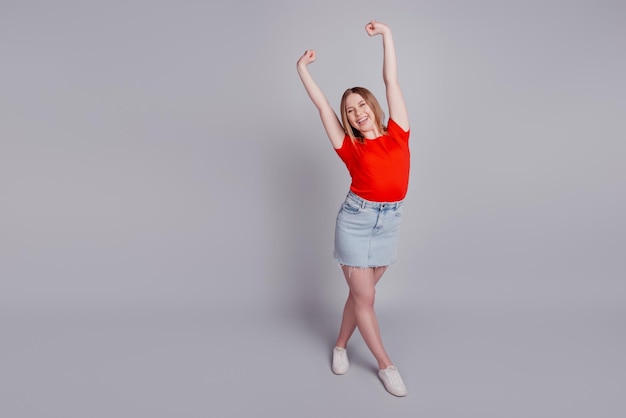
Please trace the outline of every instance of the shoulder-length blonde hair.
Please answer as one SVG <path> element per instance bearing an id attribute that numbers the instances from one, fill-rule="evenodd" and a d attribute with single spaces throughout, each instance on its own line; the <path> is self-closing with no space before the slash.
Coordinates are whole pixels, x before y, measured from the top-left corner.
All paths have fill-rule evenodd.
<path id="1" fill-rule="evenodd" d="M 373 94 L 367 89 L 363 87 L 354 87 L 346 90 L 342 97 L 340 106 L 342 121 L 345 133 L 353 140 L 362 143 L 364 142 L 364 138 L 361 132 L 350 125 L 347 114 L 346 105 L 347 97 L 351 94 L 357 94 L 361 96 L 374 113 L 375 119 L 374 123 L 376 124 L 380 132 L 384 135 L 387 131 L 386 127 L 384 124 L 384 113 L 379 103 Z"/>

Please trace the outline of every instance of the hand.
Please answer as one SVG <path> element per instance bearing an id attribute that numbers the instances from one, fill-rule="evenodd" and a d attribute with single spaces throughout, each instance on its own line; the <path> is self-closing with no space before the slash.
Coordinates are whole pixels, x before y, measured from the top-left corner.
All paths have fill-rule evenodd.
<path id="1" fill-rule="evenodd" d="M 369 36 L 373 36 L 381 34 L 382 35 L 386 34 L 386 33 L 390 32 L 390 29 L 386 24 L 373 20 L 364 26 Z"/>
<path id="2" fill-rule="evenodd" d="M 315 61 L 316 55 L 315 50 L 306 50 L 304 54 L 300 57 L 297 63 L 298 66 L 302 66 L 300 65 L 306 66 Z"/>

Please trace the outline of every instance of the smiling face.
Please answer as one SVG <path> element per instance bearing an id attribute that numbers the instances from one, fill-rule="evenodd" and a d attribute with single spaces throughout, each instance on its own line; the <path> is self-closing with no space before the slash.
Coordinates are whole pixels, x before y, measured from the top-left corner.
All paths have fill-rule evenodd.
<path id="1" fill-rule="evenodd" d="M 360 94 L 354 93 L 348 95 L 345 102 L 345 110 L 349 124 L 360 132 L 365 138 L 375 138 L 380 136 L 380 132 L 378 132 L 375 113 L 374 112 L 366 101 Z"/>
<path id="2" fill-rule="evenodd" d="M 383 124 L 384 114 L 378 102 L 375 97 L 369 90 L 362 87 L 353 87 L 345 91 L 342 98 L 340 107 L 343 127 L 352 140 L 356 140 L 361 143 L 364 138 L 370 139 L 374 139 L 382 135 L 387 131 Z"/>

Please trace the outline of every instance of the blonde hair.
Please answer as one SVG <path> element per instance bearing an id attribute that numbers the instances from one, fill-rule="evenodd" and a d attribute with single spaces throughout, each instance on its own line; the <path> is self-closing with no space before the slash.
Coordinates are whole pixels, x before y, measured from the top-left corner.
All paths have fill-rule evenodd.
<path id="1" fill-rule="evenodd" d="M 361 87 L 354 87 L 346 90 L 342 97 L 340 106 L 342 121 L 345 133 L 350 137 L 352 141 L 356 141 L 362 143 L 364 142 L 364 138 L 361 132 L 350 125 L 347 114 L 346 105 L 347 97 L 352 94 L 357 94 L 361 96 L 374 113 L 375 123 L 379 131 L 384 135 L 387 131 L 386 127 L 383 122 L 385 115 L 379 103 L 373 94 L 368 89 Z"/>

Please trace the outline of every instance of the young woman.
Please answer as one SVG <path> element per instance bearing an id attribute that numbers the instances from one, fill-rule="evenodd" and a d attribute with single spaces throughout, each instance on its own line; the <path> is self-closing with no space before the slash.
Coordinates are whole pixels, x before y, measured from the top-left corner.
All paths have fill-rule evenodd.
<path id="1" fill-rule="evenodd" d="M 348 89 L 343 95 L 340 106 L 341 122 L 309 72 L 308 65 L 316 60 L 315 50 L 307 50 L 297 63 L 297 70 L 306 91 L 319 111 L 322 123 L 333 147 L 348 169 L 352 179 L 349 192 L 339 211 L 336 222 L 334 256 L 340 264 L 349 288 L 349 294 L 344 308 L 341 326 L 333 353 L 332 371 L 337 374 L 347 373 L 349 366 L 346 348 L 349 339 L 357 326 L 368 347 L 378 362 L 379 376 L 388 392 L 397 396 L 406 396 L 407 389 L 399 373 L 384 348 L 374 308 L 375 287 L 389 265 L 395 261 L 402 207 L 408 186 L 410 162 L 409 145 L 409 118 L 398 80 L 395 50 L 391 29 L 381 22 L 371 21 L 365 27 L 368 36 L 382 35 L 383 45 L 383 75 L 389 114 L 388 124 L 384 125 L 384 114 L 378 102 L 369 90 L 359 87 Z"/>

